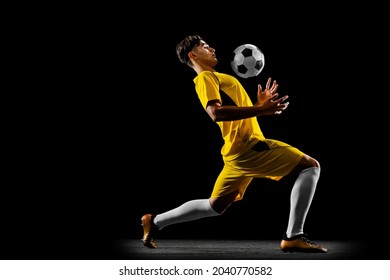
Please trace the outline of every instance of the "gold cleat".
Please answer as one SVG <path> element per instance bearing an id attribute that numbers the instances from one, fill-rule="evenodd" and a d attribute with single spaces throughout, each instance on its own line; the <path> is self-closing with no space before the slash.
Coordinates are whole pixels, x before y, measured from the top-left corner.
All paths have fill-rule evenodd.
<path id="1" fill-rule="evenodd" d="M 318 253 L 326 253 L 327 249 L 311 241 L 307 238 L 305 234 L 300 234 L 291 238 L 284 237 L 280 244 L 280 247 L 283 252 L 297 252 Z"/>
<path id="2" fill-rule="evenodd" d="M 157 244 L 155 243 L 153 238 L 153 234 L 156 229 L 156 226 L 154 225 L 152 219 L 153 221 L 154 216 L 151 214 L 145 214 L 141 219 L 141 224 L 143 227 L 144 234 L 143 235 L 143 239 L 141 239 L 143 242 L 144 246 L 148 247 L 149 248 L 155 249 L 157 248 Z"/>

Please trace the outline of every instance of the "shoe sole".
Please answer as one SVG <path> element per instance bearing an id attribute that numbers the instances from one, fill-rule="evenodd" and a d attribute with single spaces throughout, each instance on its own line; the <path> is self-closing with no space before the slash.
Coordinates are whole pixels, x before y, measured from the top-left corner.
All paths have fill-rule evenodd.
<path id="1" fill-rule="evenodd" d="M 327 253 L 327 250 L 323 249 L 325 250 L 313 249 L 314 250 L 308 249 L 280 249 L 285 253 L 292 253 L 296 252 L 303 253 Z"/>

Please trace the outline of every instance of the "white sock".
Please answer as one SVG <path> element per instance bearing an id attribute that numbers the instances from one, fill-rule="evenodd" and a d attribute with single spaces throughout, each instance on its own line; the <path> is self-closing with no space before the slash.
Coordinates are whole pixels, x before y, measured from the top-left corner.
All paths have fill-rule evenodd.
<path id="1" fill-rule="evenodd" d="M 154 219 L 154 223 L 156 224 L 157 228 L 161 229 L 166 226 L 173 224 L 194 220 L 206 217 L 221 215 L 213 209 L 210 204 L 209 199 L 199 199 L 195 200 L 189 201 L 176 208 L 161 214 L 156 215 Z"/>
<path id="2" fill-rule="evenodd" d="M 304 233 L 303 229 L 306 217 L 310 207 L 315 191 L 316 187 L 320 174 L 320 167 L 310 167 L 300 172 L 300 173 L 295 182 L 291 192 L 290 203 L 290 211 L 287 231 L 286 234 L 288 238 L 289 238 L 298 234 L 302 234 Z"/>

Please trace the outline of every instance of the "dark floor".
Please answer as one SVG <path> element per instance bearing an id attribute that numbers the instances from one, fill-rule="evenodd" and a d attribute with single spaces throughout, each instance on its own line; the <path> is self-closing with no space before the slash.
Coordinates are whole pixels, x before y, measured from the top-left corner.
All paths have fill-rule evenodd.
<path id="1" fill-rule="evenodd" d="M 108 241 L 92 239 L 81 239 L 77 241 L 70 239 L 49 240 L 45 242 L 40 242 L 21 239 L 17 241 L 9 240 L 3 240 L 3 245 L 0 251 L 0 259 L 7 260 L 49 260 L 80 260 L 84 259 L 93 260 L 187 260 L 193 259 L 202 260 L 251 260 L 261 259 L 274 260 L 292 259 L 303 260 L 307 259 L 316 260 L 388 260 L 389 258 L 385 251 L 374 242 L 366 243 L 359 241 L 337 240 L 312 240 L 328 249 L 328 253 L 285 253 L 280 250 L 279 245 L 280 240 L 238 239 L 171 239 L 161 238 L 156 240 L 158 249 L 150 249 L 144 246 L 141 239 L 121 239 Z"/>
<path id="2" fill-rule="evenodd" d="M 315 242 L 328 249 L 328 253 L 284 253 L 279 248 L 279 240 L 213 240 L 203 239 L 199 240 L 177 239 L 168 239 L 156 240 L 158 247 L 157 249 L 150 249 L 144 246 L 141 240 L 129 239 L 113 241 L 111 256 L 112 258 L 121 259 L 145 260 L 152 259 L 173 259 L 177 260 L 182 259 L 211 259 L 266 259 L 270 260 L 277 259 L 292 259 L 303 260 L 307 259 L 320 260 L 330 259 L 335 260 L 379 259 L 381 257 L 375 255 L 367 246 L 355 241 L 342 241 L 316 240 Z"/>

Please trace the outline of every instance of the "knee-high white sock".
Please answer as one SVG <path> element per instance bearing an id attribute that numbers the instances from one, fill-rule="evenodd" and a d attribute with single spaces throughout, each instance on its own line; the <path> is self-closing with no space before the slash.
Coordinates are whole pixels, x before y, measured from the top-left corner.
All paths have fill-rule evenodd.
<path id="1" fill-rule="evenodd" d="M 157 228 L 161 229 L 166 226 L 173 224 L 194 220 L 206 217 L 209 217 L 219 215 L 210 205 L 209 199 L 199 199 L 195 200 L 189 201 L 176 208 L 175 208 L 164 213 L 158 214 L 154 219 L 154 223 L 156 224 Z"/>
<path id="2" fill-rule="evenodd" d="M 316 187 L 320 174 L 320 167 L 310 167 L 300 172 L 300 173 L 295 182 L 291 192 L 290 203 L 290 211 L 287 231 L 286 234 L 288 238 L 300 234 L 304 233 L 303 229 L 306 217 L 310 207 L 315 191 Z"/>

